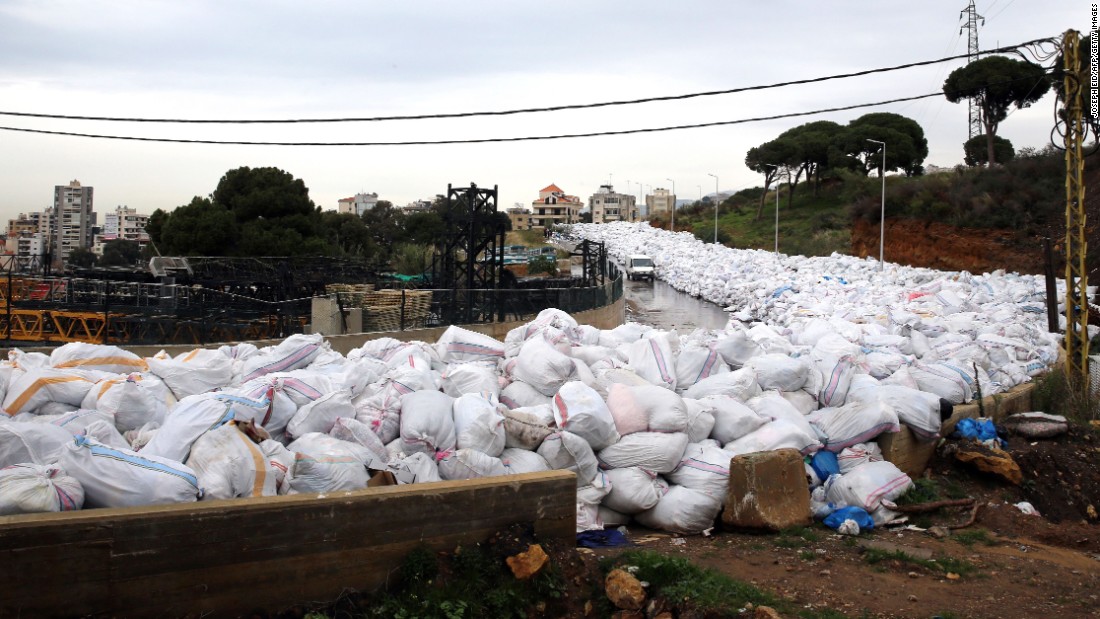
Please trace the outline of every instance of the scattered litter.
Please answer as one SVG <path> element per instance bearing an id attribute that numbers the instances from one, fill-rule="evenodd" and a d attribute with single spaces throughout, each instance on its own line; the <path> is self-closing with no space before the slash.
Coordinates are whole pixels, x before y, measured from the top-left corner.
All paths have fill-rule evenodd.
<path id="1" fill-rule="evenodd" d="M 686 538 L 677 537 L 670 540 L 671 545 L 678 546 L 682 546 L 686 545 Z"/>
<path id="2" fill-rule="evenodd" d="M 1032 515 L 1036 516 L 1040 515 L 1038 510 L 1029 502 L 1025 501 L 1021 502 L 1017 503 L 1016 502 L 1015 507 L 1020 510 L 1023 514 L 1028 515 Z"/>

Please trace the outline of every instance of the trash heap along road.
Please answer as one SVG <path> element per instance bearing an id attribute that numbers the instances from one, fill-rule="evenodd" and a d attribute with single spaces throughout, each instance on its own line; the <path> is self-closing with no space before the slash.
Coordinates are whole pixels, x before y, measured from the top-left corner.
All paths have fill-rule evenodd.
<path id="1" fill-rule="evenodd" d="M 912 481 L 882 456 L 875 437 L 908 427 L 919 440 L 935 440 L 945 408 L 1025 382 L 1056 359 L 1057 343 L 1043 328 L 1041 281 L 1012 274 L 977 276 L 886 265 L 843 257 L 805 259 L 721 248 L 642 226 L 576 226 L 573 233 L 604 241 L 614 255 L 644 252 L 654 257 L 660 276 L 681 289 L 733 306 L 735 318 L 721 331 L 680 334 L 631 323 L 607 331 L 580 324 L 560 309 L 547 309 L 500 341 L 453 325 L 434 343 L 377 338 L 342 356 L 319 336 L 297 335 L 264 349 L 248 344 L 143 358 L 116 347 L 69 343 L 48 354 L 14 351 L 0 369 L 0 497 L 0 514 L 360 489 L 380 472 L 390 471 L 400 484 L 560 469 L 577 473 L 578 530 L 636 522 L 675 533 L 696 533 L 711 527 L 726 497 L 732 456 L 789 448 L 804 455 L 819 517 L 836 507 L 859 506 L 880 522 L 892 516 L 880 503 L 900 496 Z"/>

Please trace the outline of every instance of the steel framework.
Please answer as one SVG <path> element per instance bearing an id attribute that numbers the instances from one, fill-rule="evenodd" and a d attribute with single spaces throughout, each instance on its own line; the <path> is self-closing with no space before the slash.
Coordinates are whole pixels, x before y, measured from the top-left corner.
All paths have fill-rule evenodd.
<path id="1" fill-rule="evenodd" d="M 976 12 L 975 0 L 970 0 L 968 7 L 960 12 L 960 17 L 965 17 L 966 23 L 960 30 L 960 35 L 963 29 L 968 30 L 968 63 L 974 62 L 979 59 L 978 30 L 979 18 L 984 26 L 984 18 Z M 981 107 L 975 103 L 974 98 L 968 98 L 969 124 L 969 138 L 973 138 L 984 133 L 981 118 Z"/>
<path id="2" fill-rule="evenodd" d="M 1065 339 L 1066 373 L 1082 385 L 1087 385 L 1089 376 L 1088 361 L 1089 354 L 1086 257 L 1087 247 L 1085 232 L 1086 226 L 1084 163 L 1082 152 L 1085 130 L 1083 116 L 1082 85 L 1088 74 L 1082 69 L 1079 51 L 1079 33 L 1074 30 L 1067 30 L 1063 38 L 1064 78 L 1064 116 L 1066 125 L 1064 136 L 1066 171 L 1066 289 L 1065 312 L 1067 321 Z"/>
<path id="3" fill-rule="evenodd" d="M 433 258 L 432 273 L 433 287 L 449 289 L 453 292 L 453 300 L 449 307 L 439 307 L 440 314 L 454 324 L 478 322 L 496 318 L 503 321 L 504 307 L 494 295 L 480 297 L 460 292 L 500 288 L 500 274 L 503 270 L 503 251 L 506 222 L 496 213 L 498 189 L 482 189 L 472 183 L 468 188 L 456 188 L 448 185 L 443 219 L 446 235 L 443 245 Z"/>

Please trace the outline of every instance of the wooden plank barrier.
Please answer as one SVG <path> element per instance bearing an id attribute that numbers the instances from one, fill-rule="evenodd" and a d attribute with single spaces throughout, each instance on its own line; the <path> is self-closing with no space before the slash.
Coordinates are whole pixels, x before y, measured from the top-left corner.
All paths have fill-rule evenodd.
<path id="1" fill-rule="evenodd" d="M 297 604 L 332 601 L 348 590 L 372 590 L 385 584 L 411 550 L 422 544 L 437 551 L 480 542 L 515 523 L 531 525 L 540 538 L 574 543 L 576 482 L 572 472 L 553 471 L 472 480 L 370 488 L 361 491 L 202 502 L 186 504 L 0 517 L 0 564 L 5 580 L 0 590 L 0 617 L 122 616 L 127 617 L 234 617 L 259 609 L 278 611 Z"/>

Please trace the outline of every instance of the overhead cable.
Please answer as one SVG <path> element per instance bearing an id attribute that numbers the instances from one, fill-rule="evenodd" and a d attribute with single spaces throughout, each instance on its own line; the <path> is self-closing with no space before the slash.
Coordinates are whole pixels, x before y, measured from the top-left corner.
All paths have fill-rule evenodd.
<path id="1" fill-rule="evenodd" d="M 501 116 L 632 105 L 655 102 L 674 101 L 816 83 L 889 72 L 968 58 L 970 54 L 961 54 L 930 60 L 840 74 L 728 89 L 634 99 L 506 110 L 364 117 L 278 119 L 181 119 L 49 114 L 32 112 L 0 111 L 0 115 L 16 117 L 113 122 L 198 124 L 289 124 L 399 121 L 497 116 Z M 1007 52 L 1047 42 L 1049 37 L 982 51 L 982 55 Z"/>

